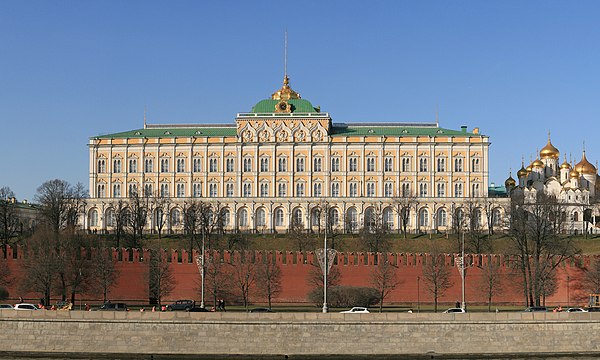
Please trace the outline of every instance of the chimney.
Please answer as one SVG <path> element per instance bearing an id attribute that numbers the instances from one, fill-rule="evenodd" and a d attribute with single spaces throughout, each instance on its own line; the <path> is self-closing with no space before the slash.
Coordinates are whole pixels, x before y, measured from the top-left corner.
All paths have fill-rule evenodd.
<path id="1" fill-rule="evenodd" d="M 476 127 L 473 129 L 473 133 L 475 134 L 479 134 L 479 129 L 480 128 Z"/>
<path id="2" fill-rule="evenodd" d="M 462 127 L 461 125 L 461 129 L 462 133 L 466 133 L 467 131 L 467 126 L 463 125 Z"/>

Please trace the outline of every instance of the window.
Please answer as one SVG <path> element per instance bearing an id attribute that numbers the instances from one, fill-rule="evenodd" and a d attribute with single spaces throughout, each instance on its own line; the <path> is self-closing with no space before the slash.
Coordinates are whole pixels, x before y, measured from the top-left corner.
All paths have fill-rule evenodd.
<path id="1" fill-rule="evenodd" d="M 358 214 L 357 209 L 353 207 L 347 210 L 347 223 L 349 227 L 348 231 L 354 231 L 357 229 L 358 225 Z"/>
<path id="2" fill-rule="evenodd" d="M 294 224 L 301 225 L 304 223 L 303 220 L 302 213 L 301 209 L 297 208 L 293 210 L 292 222 L 293 220 Z"/>
<path id="3" fill-rule="evenodd" d="M 428 196 L 428 187 L 426 183 L 420 183 L 419 186 L 419 195 L 420 197 L 424 197 Z"/>
<path id="4" fill-rule="evenodd" d="M 113 197 L 121 197 L 121 184 L 120 184 L 116 183 L 118 184 L 113 184 Z"/>
<path id="5" fill-rule="evenodd" d="M 463 197 L 463 184 L 461 183 L 456 183 L 454 186 L 454 196 L 457 197 Z"/>
<path id="6" fill-rule="evenodd" d="M 439 209 L 438 211 L 437 222 L 437 226 L 439 227 L 443 227 L 447 226 L 447 213 L 445 209 Z"/>
<path id="7" fill-rule="evenodd" d="M 234 195 L 234 184 L 232 183 L 227 183 L 226 186 L 226 196 L 229 197 L 233 197 Z"/>
<path id="8" fill-rule="evenodd" d="M 266 226 L 266 212 L 263 208 L 259 208 L 256 213 L 256 226 L 258 227 L 262 227 Z"/>
<path id="9" fill-rule="evenodd" d="M 305 196 L 305 188 L 304 183 L 300 182 L 296 184 L 296 196 L 301 197 Z"/>
<path id="10" fill-rule="evenodd" d="M 151 158 L 147 158 L 149 159 L 145 159 L 145 163 L 144 172 L 148 173 L 153 172 L 153 159 Z"/>
<path id="11" fill-rule="evenodd" d="M 209 186 L 209 195 L 212 199 L 213 198 L 218 196 L 218 184 L 214 183 L 210 183 Z"/>
<path id="12" fill-rule="evenodd" d="M 358 158 L 354 157 L 351 157 L 349 160 L 349 171 L 358 171 Z"/>
<path id="13" fill-rule="evenodd" d="M 173 209 L 171 213 L 171 215 L 170 224 L 173 226 L 177 226 L 181 224 L 181 213 L 179 209 Z"/>
<path id="14" fill-rule="evenodd" d="M 331 209 L 330 210 L 329 217 L 328 221 L 330 226 L 336 226 L 339 222 L 339 213 L 337 209 L 333 208 Z"/>
<path id="15" fill-rule="evenodd" d="M 478 197 L 480 196 L 479 189 L 479 184 L 472 184 L 472 197 Z"/>
<path id="16" fill-rule="evenodd" d="M 313 197 L 318 197 L 322 196 L 322 184 L 320 183 L 314 183 L 313 186 Z"/>
<path id="17" fill-rule="evenodd" d="M 349 196 L 352 197 L 357 197 L 358 195 L 358 184 L 355 182 L 351 182 L 349 185 Z"/>
<path id="18" fill-rule="evenodd" d="M 247 157 L 243 159 L 243 171 L 246 172 L 251 172 L 252 170 L 252 159 L 249 157 Z"/>
<path id="19" fill-rule="evenodd" d="M 393 183 L 389 182 L 386 182 L 384 185 L 384 196 L 387 197 L 392 197 L 393 195 Z"/>
<path id="20" fill-rule="evenodd" d="M 300 157 L 296 159 L 296 171 L 299 172 L 304 172 L 305 170 L 305 162 L 303 157 Z"/>
<path id="21" fill-rule="evenodd" d="M 384 162 L 384 171 L 393 171 L 393 158 L 391 157 L 385 157 Z"/>
<path id="22" fill-rule="evenodd" d="M 278 171 L 281 172 L 286 172 L 287 170 L 287 158 L 283 157 L 280 157 L 278 160 Z"/>
<path id="23" fill-rule="evenodd" d="M 136 173 L 138 172 L 137 165 L 137 159 L 129 159 L 129 172 L 132 173 Z"/>
<path id="24" fill-rule="evenodd" d="M 268 197 L 269 195 L 269 184 L 267 183 L 261 183 L 260 186 L 260 196 L 263 197 Z"/>
<path id="25" fill-rule="evenodd" d="M 368 172 L 372 172 L 375 171 L 375 160 L 377 160 L 373 157 L 369 157 L 365 160 L 367 160 L 367 170 Z"/>
<path id="26" fill-rule="evenodd" d="M 99 159 L 101 160 L 98 160 L 97 168 L 97 172 L 100 173 L 105 173 L 106 171 L 106 161 L 103 159 Z"/>
<path id="27" fill-rule="evenodd" d="M 96 209 L 92 209 L 89 214 L 89 225 L 92 226 L 98 226 L 98 212 Z"/>
<path id="28" fill-rule="evenodd" d="M 201 172 L 202 170 L 201 158 L 194 158 L 193 161 L 193 172 Z"/>
<path id="29" fill-rule="evenodd" d="M 252 194 L 252 184 L 250 183 L 244 183 L 243 186 L 243 197 L 250 197 Z"/>
<path id="30" fill-rule="evenodd" d="M 169 184 L 167 183 L 162 183 L 160 186 L 160 196 L 163 197 L 169 197 Z"/>
<path id="31" fill-rule="evenodd" d="M 111 227 L 115 226 L 116 218 L 114 210 L 111 208 L 107 209 L 106 212 L 105 217 L 106 221 L 106 225 Z"/>
<path id="32" fill-rule="evenodd" d="M 470 161 L 472 162 L 471 171 L 474 172 L 479 172 L 480 170 L 480 159 L 478 158 L 474 158 Z"/>
<path id="33" fill-rule="evenodd" d="M 383 224 L 386 230 L 393 230 L 393 226 L 394 220 L 392 208 L 386 207 L 383 212 Z"/>
<path id="34" fill-rule="evenodd" d="M 335 182 L 331 184 L 331 196 L 334 197 L 339 197 L 340 195 L 340 184 L 339 182 Z"/>
<path id="35" fill-rule="evenodd" d="M 367 185 L 367 197 L 374 197 L 375 195 L 376 190 L 375 189 L 375 183 L 373 182 L 369 182 L 365 185 Z"/>
<path id="36" fill-rule="evenodd" d="M 176 184 L 176 197 L 185 197 L 185 184 L 181 183 L 177 183 L 179 184 Z"/>
<path id="37" fill-rule="evenodd" d="M 168 172 L 169 170 L 169 159 L 167 158 L 163 158 L 162 157 L 161 162 L 160 172 Z"/>
<path id="38" fill-rule="evenodd" d="M 192 196 L 195 197 L 201 197 L 202 195 L 202 184 L 200 183 L 194 183 L 193 186 L 193 192 Z"/>
<path id="39" fill-rule="evenodd" d="M 144 195 L 145 197 L 149 197 L 153 195 L 153 185 L 151 184 L 145 184 L 144 187 Z"/>
<path id="40" fill-rule="evenodd" d="M 177 168 L 176 170 L 178 173 L 186 171 L 185 170 L 185 159 L 180 158 L 178 159 L 177 160 Z"/>
<path id="41" fill-rule="evenodd" d="M 322 171 L 322 158 L 318 157 L 317 157 L 313 159 L 313 170 L 314 172 L 318 172 Z"/>
<path id="42" fill-rule="evenodd" d="M 97 197 L 101 198 L 106 197 L 105 189 L 105 185 L 103 184 L 98 184 L 97 187 Z"/>
<path id="43" fill-rule="evenodd" d="M 440 172 L 445 172 L 445 158 L 438 158 L 437 161 L 437 171 Z"/>
<path id="44" fill-rule="evenodd" d="M 234 172 L 234 159 L 232 158 L 227 158 L 226 161 L 226 172 Z"/>
<path id="45" fill-rule="evenodd" d="M 454 171 L 457 172 L 462 172 L 463 170 L 463 159 L 461 158 L 458 158 L 454 159 Z"/>
<path id="46" fill-rule="evenodd" d="M 275 211 L 275 226 L 284 226 L 284 214 L 283 209 L 279 208 L 278 207 Z"/>
<path id="47" fill-rule="evenodd" d="M 227 209 L 223 209 L 221 215 L 222 226 L 224 227 L 228 227 L 230 225 L 231 221 L 231 215 L 229 210 Z"/>
<path id="48" fill-rule="evenodd" d="M 340 170 L 340 158 L 338 157 L 333 157 L 331 160 L 331 171 L 335 172 L 339 172 Z"/>
<path id="49" fill-rule="evenodd" d="M 411 195 L 410 184 L 408 183 L 403 183 L 402 186 L 402 195 L 403 197 L 407 197 Z"/>
<path id="50" fill-rule="evenodd" d="M 437 196 L 440 197 L 445 197 L 445 183 L 438 183 L 437 186 Z"/>
<path id="51" fill-rule="evenodd" d="M 429 223 L 429 214 L 427 209 L 421 209 L 419 213 L 419 223 L 420 227 L 427 227 L 429 226 L 428 221 Z"/>
<path id="52" fill-rule="evenodd" d="M 502 218 L 501 217 L 501 211 L 498 209 L 494 209 L 492 213 L 492 224 L 495 226 L 500 226 Z"/>
<path id="53" fill-rule="evenodd" d="M 135 183 L 130 183 L 129 186 L 129 196 L 133 196 L 137 195 L 138 190 L 137 188 L 137 184 Z"/>
<path id="54" fill-rule="evenodd" d="M 113 172 L 116 173 L 120 173 L 121 171 L 121 160 L 119 159 L 114 159 L 113 162 Z"/>
<path id="55" fill-rule="evenodd" d="M 209 172 L 217 172 L 218 170 L 218 159 L 216 158 L 212 158 L 210 159 L 209 160 Z"/>
<path id="56" fill-rule="evenodd" d="M 286 183 L 279 183 L 278 186 L 278 197 L 283 197 L 287 196 L 287 188 Z"/>
<path id="57" fill-rule="evenodd" d="M 402 158 L 402 170 L 403 172 L 407 172 L 410 171 L 410 159 L 406 157 Z"/>
<path id="58" fill-rule="evenodd" d="M 261 172 L 265 172 L 269 171 L 269 158 L 264 157 L 260 159 L 260 170 Z"/>
<path id="59" fill-rule="evenodd" d="M 246 209 L 244 208 L 240 210 L 239 214 L 238 223 L 240 227 L 247 227 L 248 225 L 248 213 Z"/>
<path id="60" fill-rule="evenodd" d="M 422 172 L 427 172 L 428 170 L 428 162 L 426 158 L 420 158 L 419 161 L 419 171 Z"/>

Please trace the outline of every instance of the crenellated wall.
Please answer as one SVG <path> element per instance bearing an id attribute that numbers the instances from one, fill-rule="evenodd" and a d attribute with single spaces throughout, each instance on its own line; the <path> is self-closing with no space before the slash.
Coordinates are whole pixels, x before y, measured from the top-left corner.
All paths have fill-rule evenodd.
<path id="1" fill-rule="evenodd" d="M 333 266 L 341 273 L 341 285 L 362 286 L 371 286 L 371 277 L 382 257 L 386 256 L 391 264 L 395 265 L 399 284 L 389 295 L 385 302 L 421 304 L 434 302 L 424 276 L 425 264 L 431 259 L 429 254 L 397 253 L 378 254 L 357 252 L 339 253 Z M 266 261 L 279 263 L 282 275 L 282 291 L 273 301 L 281 303 L 300 303 L 307 302 L 307 295 L 312 289 L 307 280 L 310 273 L 316 269 L 316 255 L 312 252 L 273 252 L 253 251 L 244 253 L 225 251 L 206 252 L 207 256 L 229 264 L 235 264 L 243 257 L 244 261 L 259 262 Z M 473 265 L 467 270 L 466 283 L 466 295 L 467 303 L 487 303 L 483 270 L 490 261 L 498 265 L 502 287 L 501 294 L 494 296 L 493 303 L 506 303 L 523 304 L 523 295 L 520 286 L 520 276 L 514 269 L 515 259 L 502 255 L 467 255 L 467 262 Z M 113 260 L 120 273 L 117 284 L 111 289 L 110 298 L 136 303 L 146 303 L 148 299 L 148 291 L 147 280 L 149 251 L 134 249 L 113 249 Z M 191 254 L 185 250 L 172 250 L 164 253 L 170 263 L 176 283 L 175 288 L 166 300 L 190 298 L 200 300 L 200 273 L 194 258 L 200 254 L 196 250 Z M 586 294 L 580 290 L 579 281 L 582 275 L 582 266 L 589 266 L 592 260 L 590 256 L 581 256 L 559 265 L 558 272 L 558 291 L 546 299 L 546 303 L 550 305 L 585 304 Z M 7 258 L 0 260 L 6 262 L 11 272 L 11 283 L 8 287 L 11 298 L 23 297 L 37 300 L 41 295 L 34 293 L 21 293 L 18 289 L 19 280 L 24 274 L 24 251 L 18 247 L 8 249 Z M 444 303 L 453 303 L 461 298 L 461 277 L 453 254 L 444 254 L 444 261 L 450 272 L 453 285 L 439 300 Z M 83 297 L 87 300 L 99 300 L 98 296 L 86 293 Z M 251 302 L 257 303 L 266 301 L 256 296 L 251 296 Z M 232 266 L 228 266 L 228 271 L 232 271 Z M 208 295 L 205 300 L 210 304 Z"/>

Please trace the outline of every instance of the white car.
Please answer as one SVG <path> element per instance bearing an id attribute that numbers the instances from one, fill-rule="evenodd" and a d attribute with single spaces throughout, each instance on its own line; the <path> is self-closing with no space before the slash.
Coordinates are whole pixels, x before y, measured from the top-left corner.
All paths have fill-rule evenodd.
<path id="1" fill-rule="evenodd" d="M 14 306 L 14 310 L 39 310 L 39 309 L 36 305 L 32 304 L 24 303 L 19 303 L 21 304 L 17 304 Z"/>
<path id="2" fill-rule="evenodd" d="M 466 313 L 466 310 L 465 310 L 461 308 L 450 308 L 446 310 L 442 313 Z"/>
<path id="3" fill-rule="evenodd" d="M 364 307 L 354 307 L 349 310 L 339 312 L 342 313 L 347 314 L 354 313 L 369 313 L 368 309 Z"/>
<path id="4" fill-rule="evenodd" d="M 0 310 L 9 309 L 13 309 L 13 306 L 9 304 L 0 304 Z"/>
<path id="5" fill-rule="evenodd" d="M 570 308 L 565 311 L 567 312 L 587 312 L 589 311 L 582 308 Z"/>

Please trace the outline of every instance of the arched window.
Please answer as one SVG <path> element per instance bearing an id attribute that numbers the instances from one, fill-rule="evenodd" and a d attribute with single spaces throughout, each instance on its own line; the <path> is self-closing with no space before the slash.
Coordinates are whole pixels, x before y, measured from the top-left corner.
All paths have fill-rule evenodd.
<path id="1" fill-rule="evenodd" d="M 429 214 L 427 209 L 421 209 L 419 213 L 419 226 L 422 227 L 428 227 L 429 225 Z"/>
<path id="2" fill-rule="evenodd" d="M 255 221 L 256 227 L 262 227 L 266 226 L 266 212 L 264 208 L 259 208 L 256 212 L 256 223 Z"/>
<path id="3" fill-rule="evenodd" d="M 114 209 L 110 208 L 106 210 L 105 219 L 105 224 L 107 227 L 111 227 L 115 226 L 116 221 Z"/>
<path id="4" fill-rule="evenodd" d="M 98 226 L 98 213 L 97 209 L 92 209 L 89 214 L 89 226 Z"/>
<path id="5" fill-rule="evenodd" d="M 492 213 L 492 224 L 495 226 L 500 226 L 501 222 L 501 213 L 500 209 L 494 209 Z"/>
<path id="6" fill-rule="evenodd" d="M 376 218 L 373 207 L 370 207 L 365 210 L 364 219 L 365 229 L 369 230 L 370 231 L 374 231 L 376 226 Z"/>
<path id="7" fill-rule="evenodd" d="M 221 215 L 222 227 L 226 227 L 230 226 L 231 219 L 231 215 L 229 209 L 223 209 L 221 213 Z"/>
<path id="8" fill-rule="evenodd" d="M 283 209 L 279 208 L 278 207 L 275 211 L 275 226 L 284 226 L 284 214 Z"/>
<path id="9" fill-rule="evenodd" d="M 293 212 L 292 220 L 295 225 L 303 225 L 302 211 L 300 208 L 296 208 Z"/>
<path id="10" fill-rule="evenodd" d="M 238 225 L 241 227 L 247 227 L 248 225 L 248 213 L 246 209 L 244 208 L 239 211 L 238 221 Z"/>
<path id="11" fill-rule="evenodd" d="M 447 226 L 447 212 L 446 210 L 442 208 L 443 209 L 439 209 L 437 215 L 437 226 L 439 227 L 443 227 Z"/>
<path id="12" fill-rule="evenodd" d="M 393 230 L 394 224 L 393 210 L 389 207 L 386 207 L 383 211 L 383 223 L 386 230 Z"/>
<path id="13" fill-rule="evenodd" d="M 179 209 L 175 208 L 176 209 L 173 209 L 171 213 L 171 217 L 170 222 L 171 226 L 179 226 L 181 223 L 181 213 Z"/>
<path id="14" fill-rule="evenodd" d="M 357 229 L 358 223 L 358 213 L 356 209 L 357 208 L 351 207 L 347 212 L 347 224 L 349 229 L 347 230 L 351 231 L 355 231 Z"/>
<path id="15" fill-rule="evenodd" d="M 311 214 L 311 226 L 314 227 L 319 227 L 320 225 L 321 210 L 318 208 L 313 208 Z"/>
<path id="16" fill-rule="evenodd" d="M 329 216 L 328 221 L 331 227 L 332 226 L 333 227 L 338 225 L 339 221 L 339 212 L 336 208 L 332 208 L 329 212 Z"/>

